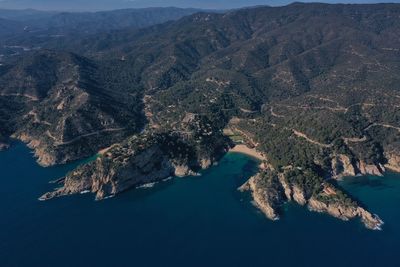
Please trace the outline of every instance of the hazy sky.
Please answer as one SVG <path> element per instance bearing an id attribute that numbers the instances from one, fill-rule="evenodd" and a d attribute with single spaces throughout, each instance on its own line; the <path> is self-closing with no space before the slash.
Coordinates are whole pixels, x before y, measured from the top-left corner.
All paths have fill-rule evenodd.
<path id="1" fill-rule="evenodd" d="M 133 8 L 174 6 L 179 7 L 189 7 L 215 9 L 221 9 L 236 8 L 245 6 L 262 5 L 283 5 L 294 1 L 286 0 L 0 0 L 0 8 L 31 8 L 47 10 L 95 10 L 110 9 L 125 8 L 129 7 Z M 400 0 L 388 0 L 384 1 L 376 0 L 344 0 L 340 1 L 330 0 L 321 0 L 318 2 L 326 2 L 333 3 L 337 2 L 346 3 L 366 3 L 389 2 L 400 2 Z M 306 0 L 302 2 L 315 2 L 315 0 L 313 1 Z"/>

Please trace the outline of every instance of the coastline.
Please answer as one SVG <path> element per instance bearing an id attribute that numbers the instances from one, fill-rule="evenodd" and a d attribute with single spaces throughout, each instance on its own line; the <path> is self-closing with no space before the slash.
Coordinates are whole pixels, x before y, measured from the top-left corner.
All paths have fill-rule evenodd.
<path id="1" fill-rule="evenodd" d="M 231 153 L 240 153 L 245 154 L 252 157 L 262 161 L 266 160 L 266 157 L 264 156 L 254 148 L 250 148 L 247 146 L 243 144 L 240 144 L 236 145 L 228 151 Z"/>

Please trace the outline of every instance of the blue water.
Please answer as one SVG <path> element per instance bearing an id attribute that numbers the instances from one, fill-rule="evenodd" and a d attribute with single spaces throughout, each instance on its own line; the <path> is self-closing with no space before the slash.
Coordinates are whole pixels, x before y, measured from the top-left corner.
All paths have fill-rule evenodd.
<path id="1" fill-rule="evenodd" d="M 379 214 L 386 223 L 383 231 L 368 231 L 357 220 L 346 223 L 322 214 L 312 213 L 297 205 L 287 205 L 282 220 L 275 222 L 269 221 L 250 204 L 248 196 L 237 192 L 236 188 L 255 172 L 257 163 L 244 155 L 228 154 L 219 165 L 204 172 L 201 177 L 178 178 L 158 184 L 150 189 L 131 190 L 112 199 L 96 202 L 90 194 L 62 198 L 46 202 L 38 202 L 36 198 L 54 186 L 48 182 L 65 174 L 75 164 L 51 168 L 41 168 L 35 162 L 29 150 L 23 144 L 16 144 L 9 150 L 0 154 L 0 266 L 203 266 L 329 266 L 386 266 L 399 266 L 400 223 L 400 175 L 388 174 L 385 178 L 367 177 L 350 178 L 342 186 Z"/>

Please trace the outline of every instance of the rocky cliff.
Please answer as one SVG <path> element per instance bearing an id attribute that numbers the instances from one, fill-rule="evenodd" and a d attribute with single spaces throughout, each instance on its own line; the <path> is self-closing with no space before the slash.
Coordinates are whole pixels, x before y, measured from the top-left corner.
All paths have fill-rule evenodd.
<path id="1" fill-rule="evenodd" d="M 280 183 L 278 178 L 275 173 L 267 172 L 263 172 L 256 175 L 252 177 L 244 184 L 238 189 L 241 191 L 249 191 L 251 194 L 255 204 L 269 219 L 274 220 L 279 220 L 279 209 L 283 204 L 285 200 L 284 189 Z"/>
<path id="2" fill-rule="evenodd" d="M 121 143 L 115 144 L 95 160 L 79 167 L 67 175 L 62 181 L 62 187 L 43 195 L 39 200 L 47 200 L 55 197 L 89 191 L 95 194 L 98 200 L 141 185 L 153 182 L 157 182 L 172 176 L 181 176 L 194 175 L 201 169 L 207 168 L 218 161 L 229 149 L 230 143 L 219 131 L 213 132 L 205 131 L 202 135 L 200 130 L 196 128 L 196 140 L 187 130 L 183 136 L 181 132 L 164 132 L 156 133 L 152 131 L 146 131 L 142 134 L 133 136 Z M 192 126 L 200 126 L 201 117 L 195 117 L 181 126 L 188 130 Z"/>
<path id="3" fill-rule="evenodd" d="M 346 176 L 367 175 L 383 176 L 383 174 L 385 171 L 385 167 L 380 163 L 376 163 L 378 164 L 373 163 L 367 164 L 365 161 L 361 160 L 350 159 L 349 156 L 342 154 L 335 156 L 333 156 L 332 161 L 332 178 L 340 179 Z M 392 165 L 396 159 L 391 159 Z"/>
<path id="4" fill-rule="evenodd" d="M 318 199 L 313 197 L 308 202 L 308 206 L 310 210 L 318 212 L 326 213 L 332 216 L 346 221 L 352 219 L 356 218 L 360 218 L 363 223 L 368 229 L 377 230 L 381 230 L 381 226 L 383 225 L 383 221 L 376 215 L 372 214 L 363 208 L 354 203 L 350 203 L 350 204 L 337 201 L 328 200 L 323 198 Z"/>
<path id="5" fill-rule="evenodd" d="M 385 152 L 385 156 L 387 160 L 387 162 L 385 165 L 386 168 L 393 171 L 398 172 L 400 172 L 400 156 L 399 147 L 397 146 L 389 146 Z"/>
<path id="6" fill-rule="evenodd" d="M 159 181 L 168 177 L 174 174 L 174 167 L 171 161 L 158 145 L 154 145 L 138 153 L 132 152 L 132 154 L 123 159 L 118 168 L 114 164 L 115 157 L 112 150 L 105 155 L 98 158 L 95 161 L 80 167 L 66 176 L 63 182 L 63 186 L 53 192 L 48 193 L 42 196 L 39 200 L 46 200 L 55 197 L 72 194 L 76 194 L 85 191 L 89 191 L 95 194 L 97 200 L 103 199 L 108 196 L 112 196 L 118 193 L 133 187 L 147 183 Z"/>
<path id="7" fill-rule="evenodd" d="M 274 220 L 279 219 L 281 207 L 286 202 L 293 201 L 303 206 L 305 205 L 312 211 L 326 213 L 332 216 L 346 221 L 352 219 L 359 218 L 368 229 L 376 230 L 380 230 L 383 222 L 378 216 L 373 214 L 362 207 L 348 196 L 342 192 L 332 184 L 327 181 L 321 183 L 320 187 L 315 190 L 311 195 L 299 186 L 290 183 L 283 173 L 280 174 L 269 171 L 263 171 L 249 179 L 246 183 L 239 188 L 240 191 L 249 191 L 255 204 L 269 219 Z"/>
<path id="8" fill-rule="evenodd" d="M 356 174 L 356 169 L 351 160 L 348 156 L 341 154 L 340 155 L 334 156 L 332 160 L 332 177 L 336 179 L 340 179 L 344 176 L 355 176 Z"/>

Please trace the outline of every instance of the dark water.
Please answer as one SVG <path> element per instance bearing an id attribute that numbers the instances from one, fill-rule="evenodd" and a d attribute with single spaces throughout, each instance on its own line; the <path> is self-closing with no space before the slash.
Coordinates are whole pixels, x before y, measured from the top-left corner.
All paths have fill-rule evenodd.
<path id="1" fill-rule="evenodd" d="M 157 185 L 150 189 L 132 190 L 112 199 L 95 203 L 92 195 L 81 195 L 44 202 L 37 201 L 37 197 L 53 187 L 47 182 L 61 176 L 74 166 L 43 168 L 36 165 L 28 149 L 17 143 L 8 151 L 0 153 L 0 266 L 198 266 L 368 266 L 400 266 L 400 208 L 400 175 L 389 174 L 384 178 L 364 177 L 347 180 L 343 186 L 381 216 L 386 223 L 382 232 L 366 230 L 358 221 L 346 223 L 324 215 L 309 212 L 304 208 L 293 205 L 286 206 L 285 216 L 278 222 L 267 221 L 250 203 L 246 196 L 237 192 L 236 188 L 256 170 L 256 163 L 247 157 L 239 154 L 228 154 L 218 166 L 204 172 L 201 177 L 178 178 Z"/>

